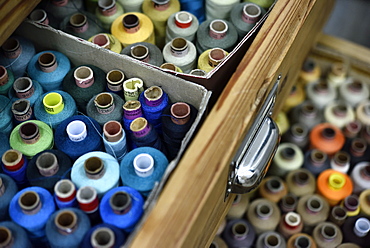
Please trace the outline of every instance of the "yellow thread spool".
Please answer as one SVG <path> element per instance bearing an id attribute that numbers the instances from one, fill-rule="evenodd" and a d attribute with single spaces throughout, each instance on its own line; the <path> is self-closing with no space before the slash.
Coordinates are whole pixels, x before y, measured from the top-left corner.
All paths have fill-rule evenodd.
<path id="1" fill-rule="evenodd" d="M 64 108 L 64 104 L 62 96 L 58 93 L 54 92 L 52 92 L 48 94 L 43 98 L 43 104 L 46 112 L 50 114 L 57 114 L 61 112 Z"/>
<path id="2" fill-rule="evenodd" d="M 214 49 L 209 49 L 204 52 L 199 56 L 198 61 L 198 68 L 208 73 L 209 72 L 215 68 L 217 66 L 216 64 L 217 63 L 211 63 L 210 60 L 209 56 L 211 52 L 216 50 L 217 49 L 218 51 L 222 50 L 224 55 L 224 58 L 221 60 L 224 60 L 229 53 L 219 48 L 212 48 Z M 214 66 L 212 65 L 216 65 L 216 66 Z"/>
<path id="3" fill-rule="evenodd" d="M 342 175 L 338 173 L 334 173 L 330 175 L 328 181 L 330 187 L 335 190 L 339 190 L 342 189 L 346 181 L 345 177 Z"/>

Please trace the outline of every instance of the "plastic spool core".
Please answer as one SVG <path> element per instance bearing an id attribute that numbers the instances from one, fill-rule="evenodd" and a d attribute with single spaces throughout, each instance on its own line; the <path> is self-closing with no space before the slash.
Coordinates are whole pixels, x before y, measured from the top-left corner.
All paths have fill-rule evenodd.
<path id="1" fill-rule="evenodd" d="M 115 193 L 114 193 L 109 200 L 109 203 L 114 213 L 121 215 L 128 213 L 130 211 L 132 202 L 131 197 L 127 192 L 123 191 L 119 191 Z"/>
<path id="2" fill-rule="evenodd" d="M 18 152 L 20 151 L 10 149 L 5 152 L 2 157 L 2 162 L 7 169 L 11 171 L 15 171 L 19 169 L 20 168 L 17 168 L 23 157 L 21 152 Z"/>
<path id="3" fill-rule="evenodd" d="M 309 174 L 305 171 L 299 171 L 295 173 L 294 172 L 293 178 L 294 176 L 294 180 L 297 184 L 301 185 L 304 185 L 308 183 L 309 179 Z"/>
<path id="4" fill-rule="evenodd" d="M 337 165 L 341 166 L 345 166 L 350 161 L 350 157 L 348 153 L 343 151 L 340 151 L 335 154 L 334 153 L 334 158 L 333 158 L 336 164 Z"/>
<path id="5" fill-rule="evenodd" d="M 307 209 L 312 212 L 316 213 L 322 210 L 323 206 L 323 202 L 322 199 L 321 199 L 317 197 L 313 196 L 314 197 L 309 198 L 307 202 Z"/>
<path id="6" fill-rule="evenodd" d="M 302 107 L 302 113 L 306 116 L 315 116 L 317 112 L 317 108 L 313 105 L 310 103 L 305 103 Z"/>
<path id="7" fill-rule="evenodd" d="M 175 24 L 180 28 L 187 28 L 191 26 L 193 18 L 192 17 L 188 12 L 184 11 L 180 11 L 175 14 Z"/>
<path id="8" fill-rule="evenodd" d="M 270 179 L 266 181 L 265 185 L 268 191 L 273 192 L 271 193 L 276 193 L 282 191 L 284 187 L 282 182 L 281 181 L 281 180 L 276 177 L 272 178 L 270 178 Z"/>
<path id="9" fill-rule="evenodd" d="M 57 228 L 59 233 L 64 234 L 64 235 L 71 234 L 74 230 L 76 228 L 78 219 L 76 214 L 72 211 L 68 210 L 63 210 L 65 211 L 60 211 L 56 216 L 54 220 L 54 222 Z"/>
<path id="10" fill-rule="evenodd" d="M 353 154 L 353 155 L 358 156 L 362 156 L 366 150 L 367 148 L 367 144 L 365 140 L 360 138 L 357 138 L 353 140 L 351 144 L 351 150 Z"/>
<path id="11" fill-rule="evenodd" d="M 145 90 L 144 95 L 147 100 L 152 101 L 157 101 L 162 98 L 163 94 L 163 92 L 161 88 L 157 86 L 153 86 Z"/>
<path id="12" fill-rule="evenodd" d="M 359 237 L 363 237 L 367 235 L 370 230 L 370 222 L 367 218 L 363 218 L 363 217 L 357 220 L 354 226 L 354 230 L 355 234 Z"/>
<path id="13" fill-rule="evenodd" d="M 308 133 L 307 129 L 303 126 L 297 123 L 298 124 L 294 124 L 292 128 L 292 132 L 293 136 L 297 138 L 301 138 L 306 137 Z"/>
<path id="14" fill-rule="evenodd" d="M 121 91 L 123 88 L 122 82 L 124 81 L 125 77 L 123 72 L 119 70 L 112 70 L 107 73 L 106 79 L 108 83 L 107 85 L 110 90 L 115 91 Z"/>
<path id="15" fill-rule="evenodd" d="M 3 66 L 0 65 L 0 86 L 5 85 L 8 81 L 9 76 L 8 78 L 8 76 L 7 69 Z"/>
<path id="16" fill-rule="evenodd" d="M 55 155 L 55 154 L 49 152 L 45 152 L 38 156 L 38 157 L 36 161 L 36 165 L 41 175 L 48 177 L 55 175 L 58 171 L 59 167 L 57 158 Z"/>
<path id="17" fill-rule="evenodd" d="M 145 135 L 146 134 L 142 134 L 147 132 L 145 132 L 146 130 L 144 129 L 148 129 L 148 123 L 146 119 L 142 117 L 138 117 L 140 118 L 137 118 L 133 121 L 131 122 L 130 126 L 130 130 L 134 132 L 134 134 L 137 133 Z"/>
<path id="18" fill-rule="evenodd" d="M 26 191 L 19 197 L 18 202 L 19 205 L 22 210 L 23 213 L 30 215 L 37 213 L 41 207 L 41 203 L 40 198 L 37 192 L 31 191 Z"/>
<path id="19" fill-rule="evenodd" d="M 333 63 L 331 67 L 331 73 L 332 73 L 336 76 L 344 76 L 345 74 L 345 67 L 343 63 L 340 63 L 336 62 L 338 63 Z"/>
<path id="20" fill-rule="evenodd" d="M 295 239 L 294 246 L 294 247 L 299 248 L 307 248 L 311 247 L 312 243 L 311 245 L 311 240 L 308 238 L 304 236 L 299 236 Z"/>
<path id="21" fill-rule="evenodd" d="M 138 101 L 127 101 L 123 106 L 124 110 L 130 111 L 137 110 L 141 107 L 141 103 Z"/>
<path id="22" fill-rule="evenodd" d="M 370 180 L 370 165 L 367 165 L 361 169 L 361 173 L 362 177 L 367 178 L 365 179 Z"/>
<path id="23" fill-rule="evenodd" d="M 171 117 L 172 122 L 179 125 L 183 125 L 187 123 L 189 121 L 190 117 L 190 106 L 187 104 L 183 102 L 179 102 L 172 105 L 170 111 L 172 116 Z"/>
<path id="24" fill-rule="evenodd" d="M 323 152 L 319 150 L 315 149 L 311 152 L 311 153 L 310 157 L 312 162 L 315 164 L 313 165 L 321 165 L 325 162 L 327 158 L 327 154 L 326 154 Z"/>
<path id="25" fill-rule="evenodd" d="M 144 153 L 137 155 L 134 159 L 133 164 L 136 174 L 140 177 L 146 177 L 151 176 L 154 170 L 154 161 L 153 157 L 149 154 L 145 153 Z"/>
<path id="26" fill-rule="evenodd" d="M 13 88 L 15 91 L 18 98 L 28 98 L 32 96 L 34 92 L 33 85 L 33 83 L 31 79 L 27 77 L 21 77 L 17 79 L 16 79 L 14 83 L 13 84 Z"/>
<path id="27" fill-rule="evenodd" d="M 88 186 L 87 186 L 80 188 L 77 192 L 76 197 L 80 203 L 87 204 L 91 203 L 97 198 L 97 194 L 96 190 L 92 187 Z"/>
<path id="28" fill-rule="evenodd" d="M 78 120 L 70 122 L 67 126 L 66 131 L 70 140 L 74 142 L 78 142 L 83 140 L 86 138 L 87 134 L 86 124 L 83 122 L 79 120 Z"/>
<path id="29" fill-rule="evenodd" d="M 94 36 L 92 40 L 93 43 L 103 48 L 110 49 L 110 41 L 109 37 L 105 34 L 98 34 Z"/>
<path id="30" fill-rule="evenodd" d="M 264 243 L 265 247 L 271 248 L 275 247 L 277 247 L 275 248 L 280 247 L 281 243 L 280 237 L 275 234 L 272 233 L 272 234 L 267 235 L 264 239 Z"/>
<path id="31" fill-rule="evenodd" d="M 329 127 L 325 128 L 322 131 L 322 137 L 326 139 L 332 139 L 334 138 L 336 133 L 334 129 Z"/>
<path id="32" fill-rule="evenodd" d="M 0 247 L 5 247 L 3 248 L 12 247 L 13 239 L 11 231 L 7 228 L 3 226 L 1 226 L 0 229 Z"/>
<path id="33" fill-rule="evenodd" d="M 42 53 L 38 58 L 38 62 L 40 69 L 44 72 L 48 73 L 54 71 L 57 67 L 57 62 L 56 58 L 54 54 L 49 52 L 44 52 L 46 53 Z"/>
<path id="34" fill-rule="evenodd" d="M 55 193 L 59 199 L 67 199 L 71 197 L 75 194 L 76 188 L 72 181 L 68 180 L 69 179 L 64 179 L 57 182 L 54 188 Z"/>
<path id="35" fill-rule="evenodd" d="M 316 93 L 321 94 L 326 94 L 328 92 L 329 88 L 329 87 L 328 83 L 324 82 L 325 81 L 320 81 L 320 82 L 314 85 L 313 89 L 314 89 Z"/>
<path id="36" fill-rule="evenodd" d="M 352 211 L 354 211 L 358 209 L 359 205 L 359 200 L 357 196 L 355 195 L 349 195 L 351 196 L 347 196 L 344 200 L 344 206 L 347 210 Z"/>
<path id="37" fill-rule="evenodd" d="M 249 4 L 244 5 L 242 12 L 242 20 L 247 23 L 253 24 L 257 22 L 261 14 L 261 10 L 257 5 L 252 3 L 247 3 Z"/>
<path id="38" fill-rule="evenodd" d="M 285 217 L 285 221 L 287 225 L 289 225 L 291 227 L 296 227 L 301 223 L 301 219 L 300 215 L 294 212 L 288 212 Z"/>
<path id="39" fill-rule="evenodd" d="M 107 114 L 111 113 L 114 109 L 114 100 L 113 96 L 109 93 L 104 93 L 104 92 L 97 95 L 94 100 L 94 103 L 96 107 L 98 112 L 101 114 Z"/>
<path id="40" fill-rule="evenodd" d="M 61 112 L 64 108 L 64 105 L 63 98 L 60 94 L 55 92 L 51 92 L 46 95 L 45 96 L 43 99 L 43 103 L 45 111 L 50 114 L 57 114 Z"/>
<path id="41" fill-rule="evenodd" d="M 21 46 L 19 41 L 17 39 L 13 38 L 10 38 L 6 40 L 1 47 L 4 53 L 5 57 L 12 59 L 13 59 L 17 58 L 20 54 L 21 50 Z"/>
<path id="42" fill-rule="evenodd" d="M 186 39 L 182 38 L 178 37 L 180 38 L 176 38 L 172 39 L 172 40 L 170 44 L 171 52 L 172 55 L 176 57 L 180 57 L 185 56 L 188 52 L 189 51 L 188 47 L 188 43 Z"/>
<path id="43" fill-rule="evenodd" d="M 188 74 L 196 76 L 206 76 L 207 73 L 203 70 L 201 69 L 194 69 Z"/>
<path id="44" fill-rule="evenodd" d="M 210 66 L 214 68 L 219 64 L 225 59 L 227 55 L 225 51 L 223 49 L 219 48 L 212 48 L 208 55 L 208 61 Z"/>
<path id="45" fill-rule="evenodd" d="M 348 89 L 353 92 L 361 92 L 363 90 L 363 86 L 362 82 L 358 80 L 354 80 L 352 83 L 348 84 Z"/>
<path id="46" fill-rule="evenodd" d="M 338 173 L 332 173 L 329 177 L 328 182 L 330 187 L 336 190 L 342 189 L 346 182 L 346 181 L 345 177 L 342 175 Z"/>
<path id="47" fill-rule="evenodd" d="M 77 87 L 78 86 L 82 88 L 86 88 L 90 86 L 94 83 L 94 76 L 93 72 L 91 68 L 86 66 L 81 66 L 77 68 L 76 68 L 74 72 L 74 76 Z"/>
<path id="48" fill-rule="evenodd" d="M 136 45 L 132 47 L 131 48 L 131 56 L 136 59 L 144 62 L 148 62 L 149 60 L 149 50 L 146 46 L 142 45 Z"/>
<path id="49" fill-rule="evenodd" d="M 266 203 L 267 204 L 261 204 L 257 205 L 256 210 L 256 212 L 258 216 L 259 217 L 263 219 L 267 218 L 271 216 L 273 211 L 272 206 Z"/>
<path id="50" fill-rule="evenodd" d="M 21 116 L 25 115 L 30 109 L 31 108 L 30 101 L 26 99 L 20 99 L 16 101 L 12 104 L 12 111 L 14 115 Z"/>
<path id="51" fill-rule="evenodd" d="M 5 184 L 4 184 L 2 179 L 0 176 L 0 197 L 5 193 L 6 189 Z"/>
<path id="52" fill-rule="evenodd" d="M 35 9 L 35 10 L 31 12 L 30 17 L 31 20 L 37 23 L 45 24 L 48 25 L 48 21 L 47 19 L 48 17 L 46 12 L 42 9 Z"/>
<path id="53" fill-rule="evenodd" d="M 134 33 L 138 31 L 139 30 L 140 22 L 139 18 L 134 14 L 129 14 L 125 16 L 124 15 L 123 21 L 122 19 L 124 28 L 127 33 Z"/>
<path id="54" fill-rule="evenodd" d="M 95 229 L 91 236 L 90 241 L 91 245 L 95 248 L 108 248 L 113 247 L 113 246 L 115 242 L 115 236 L 114 232 L 110 229 L 105 227 L 102 227 Z"/>
<path id="55" fill-rule="evenodd" d="M 345 220 L 347 217 L 347 212 L 343 207 L 339 206 L 335 206 L 333 207 L 331 212 L 333 217 L 338 220 Z"/>
<path id="56" fill-rule="evenodd" d="M 343 104 L 339 104 L 335 106 L 334 105 L 333 111 L 334 115 L 336 115 L 338 117 L 345 117 L 348 112 L 347 106 Z"/>
<path id="57" fill-rule="evenodd" d="M 233 236 L 237 239 L 242 239 L 246 237 L 249 231 L 249 227 L 245 224 L 241 222 L 236 222 L 232 227 L 232 232 Z"/>
<path id="58" fill-rule="evenodd" d="M 296 152 L 293 148 L 289 147 L 285 147 L 283 150 L 282 148 L 281 155 L 285 160 L 290 160 L 294 159 L 295 155 L 296 157 Z"/>
<path id="59" fill-rule="evenodd" d="M 120 123 L 116 121 L 109 121 L 104 124 L 103 129 L 104 133 L 104 137 L 110 142 L 115 142 L 119 141 L 122 137 L 123 135 L 122 131 L 122 127 Z"/>
<path id="60" fill-rule="evenodd" d="M 335 227 L 335 226 L 332 225 L 334 224 L 326 224 L 322 226 L 321 230 L 321 234 L 323 238 L 327 240 L 331 240 L 335 238 L 337 235 L 337 231 Z"/>
<path id="61" fill-rule="evenodd" d="M 106 12 L 115 7 L 116 3 L 116 1 L 114 0 L 99 0 L 98 3 L 99 8 L 104 12 Z"/>
<path id="62" fill-rule="evenodd" d="M 218 19 L 219 20 L 213 20 L 210 24 L 209 29 L 210 27 L 209 33 L 212 38 L 217 39 L 221 39 L 225 37 L 228 30 L 228 26 L 226 22 L 222 20 Z"/>
<path id="63" fill-rule="evenodd" d="M 316 65 L 316 64 L 313 60 L 309 59 L 307 59 L 304 63 L 302 67 L 302 70 L 306 72 L 312 72 L 314 69 Z"/>
<path id="64" fill-rule="evenodd" d="M 32 122 L 22 123 L 19 129 L 19 133 L 21 138 L 24 143 L 28 144 L 32 144 L 36 143 L 39 139 L 40 135 L 38 126 L 34 123 Z"/>
<path id="65" fill-rule="evenodd" d="M 288 194 L 286 195 L 281 199 L 281 203 L 284 208 L 287 209 L 291 210 L 295 209 L 295 208 L 297 204 L 297 200 L 296 196 L 295 196 L 292 194 Z"/>
<path id="66" fill-rule="evenodd" d="M 91 179 L 97 179 L 101 178 L 104 174 L 104 163 L 102 159 L 98 157 L 91 157 L 87 159 L 86 159 L 84 163 L 84 167 L 85 171 L 87 177 Z"/>
<path id="67" fill-rule="evenodd" d="M 169 70 L 173 71 L 177 71 L 175 70 L 177 69 L 175 65 L 171 63 L 165 63 L 161 65 L 160 68 Z"/>
<path id="68" fill-rule="evenodd" d="M 76 32 L 84 32 L 80 29 L 87 23 L 87 16 L 79 13 L 76 13 L 71 16 L 69 21 L 72 26 L 74 27 Z"/>

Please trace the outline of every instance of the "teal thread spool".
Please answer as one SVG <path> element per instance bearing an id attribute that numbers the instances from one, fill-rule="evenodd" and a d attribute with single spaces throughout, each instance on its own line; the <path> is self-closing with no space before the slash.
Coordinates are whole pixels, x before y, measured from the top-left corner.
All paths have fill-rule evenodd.
<path id="1" fill-rule="evenodd" d="M 126 54 L 124 55 L 130 56 L 140 61 L 148 63 L 159 67 L 159 66 L 163 64 L 163 58 L 162 51 L 156 46 L 150 43 L 146 42 L 138 42 L 125 47 L 122 51 L 121 54 Z"/>
<path id="2" fill-rule="evenodd" d="M 85 12 L 76 12 L 71 15 L 64 18 L 62 22 L 60 24 L 60 29 L 65 32 L 73 35 L 80 38 L 87 40 L 94 35 L 99 33 L 103 33 L 105 31 L 99 19 L 93 15 L 89 13 Z"/>
<path id="3" fill-rule="evenodd" d="M 14 81 L 14 76 L 12 71 L 8 69 L 7 70 L 4 66 L 0 65 L 0 94 L 3 95 L 8 95 L 9 90 L 12 86 Z"/>
<path id="4" fill-rule="evenodd" d="M 32 80 L 28 77 L 19 77 L 21 78 L 17 78 L 13 84 L 13 88 L 9 90 L 9 98 L 14 102 L 20 99 L 26 99 L 30 101 L 31 106 L 33 106 L 37 99 L 42 95 L 43 91 L 42 87 L 41 86 L 37 81 L 33 80 Z"/>

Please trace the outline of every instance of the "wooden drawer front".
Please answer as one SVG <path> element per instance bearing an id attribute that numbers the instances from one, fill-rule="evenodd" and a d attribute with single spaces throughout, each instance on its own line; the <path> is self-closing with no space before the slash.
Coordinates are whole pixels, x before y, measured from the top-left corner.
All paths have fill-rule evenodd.
<path id="1" fill-rule="evenodd" d="M 290 1 L 286 0 L 279 0 L 220 97 L 168 182 L 157 203 L 133 241 L 132 247 L 208 247 L 216 232 L 217 227 L 221 222 L 234 198 L 230 197 L 224 202 L 225 191 L 230 162 L 241 142 L 264 99 L 267 91 L 281 72 L 283 78 L 277 103 L 277 110 L 282 103 L 284 97 L 288 95 L 291 87 L 296 80 L 301 64 L 307 55 L 333 6 L 334 0 L 325 1 L 303 0 Z"/>

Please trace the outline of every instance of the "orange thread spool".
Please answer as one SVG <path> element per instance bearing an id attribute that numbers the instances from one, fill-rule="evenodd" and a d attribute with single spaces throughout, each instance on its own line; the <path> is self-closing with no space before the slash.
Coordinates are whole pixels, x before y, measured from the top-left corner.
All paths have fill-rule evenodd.
<path id="1" fill-rule="evenodd" d="M 345 142 L 345 138 L 343 134 L 340 129 L 333 125 L 329 123 L 322 123 L 317 125 L 311 130 L 310 137 L 311 150 L 315 148 L 320 150 L 326 153 L 330 156 L 334 155 L 334 154 L 342 148 Z"/>
<path id="2" fill-rule="evenodd" d="M 353 185 L 351 180 L 349 176 L 340 172 L 336 171 L 332 169 L 329 169 L 324 171 L 318 176 L 317 181 L 317 190 L 319 194 L 326 198 L 330 206 L 334 206 L 340 203 L 341 199 L 342 200 L 351 194 L 353 190 Z"/>

